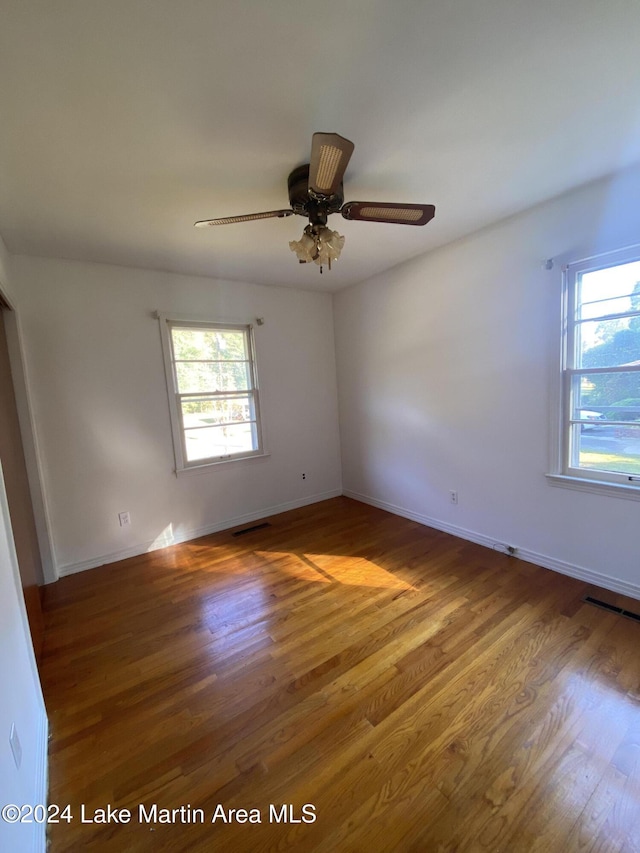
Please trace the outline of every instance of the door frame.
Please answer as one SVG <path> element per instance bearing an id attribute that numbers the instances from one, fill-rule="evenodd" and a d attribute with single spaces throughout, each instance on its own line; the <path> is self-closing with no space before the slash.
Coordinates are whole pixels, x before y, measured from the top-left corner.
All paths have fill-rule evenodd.
<path id="1" fill-rule="evenodd" d="M 0 281 L 0 303 L 3 313 L 11 371 L 29 486 L 43 574 L 44 584 L 56 582 L 59 578 L 51 534 L 51 526 L 44 487 L 43 468 L 41 461 L 26 374 L 23 341 L 18 310 L 14 300 L 8 295 L 4 282 Z"/>

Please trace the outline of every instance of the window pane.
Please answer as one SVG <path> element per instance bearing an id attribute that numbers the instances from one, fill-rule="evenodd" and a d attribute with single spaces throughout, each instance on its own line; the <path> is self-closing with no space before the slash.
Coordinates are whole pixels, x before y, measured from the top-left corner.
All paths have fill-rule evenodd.
<path id="1" fill-rule="evenodd" d="M 192 393 L 222 391 L 235 391 L 248 390 L 250 386 L 250 374 L 248 362 L 182 362 L 178 361 L 175 366 L 179 393 Z"/>
<path id="2" fill-rule="evenodd" d="M 612 299 L 607 299 L 582 305 L 579 315 L 579 319 L 588 319 L 600 317 L 605 315 L 616 314 L 637 310 L 633 308 L 630 296 L 625 296 Z"/>
<path id="3" fill-rule="evenodd" d="M 185 430 L 227 423 L 248 421 L 252 419 L 252 411 L 251 400 L 249 396 L 240 396 L 231 398 L 200 400 L 183 400 L 181 404 Z"/>
<path id="4" fill-rule="evenodd" d="M 573 400 L 573 419 L 585 419 L 591 422 L 602 421 L 640 421 L 640 372 L 625 372 L 594 374 L 574 377 Z"/>
<path id="5" fill-rule="evenodd" d="M 578 345 L 578 362 L 577 367 L 603 367 L 622 366 L 640 361 L 640 317 L 631 317 L 604 321 L 598 320 L 585 322 L 577 325 L 576 330 Z"/>
<path id="6" fill-rule="evenodd" d="M 176 326 L 171 329 L 175 360 L 187 359 L 210 360 L 247 360 L 248 356 L 246 349 L 246 336 L 243 331 L 183 328 Z"/>
<path id="7" fill-rule="evenodd" d="M 585 469 L 640 475 L 640 425 L 617 426 L 598 423 L 591 425 L 582 425 L 575 434 L 577 444 L 575 457 L 579 467 Z"/>
<path id="8" fill-rule="evenodd" d="M 257 449 L 257 445 L 254 440 L 255 430 L 253 424 L 247 423 L 201 429 L 185 430 L 185 441 L 187 462 L 191 462 L 233 454 L 250 452 Z"/>
<path id="9" fill-rule="evenodd" d="M 580 286 L 579 290 L 580 302 L 589 302 L 626 295 L 634 292 L 636 285 L 640 280 L 640 260 L 629 263 L 615 266 L 600 270 L 583 273 L 580 277 Z"/>

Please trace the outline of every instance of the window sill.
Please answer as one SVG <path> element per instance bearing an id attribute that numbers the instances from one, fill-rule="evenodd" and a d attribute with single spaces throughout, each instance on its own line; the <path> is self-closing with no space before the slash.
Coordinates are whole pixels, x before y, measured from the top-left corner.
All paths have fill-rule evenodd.
<path id="1" fill-rule="evenodd" d="M 217 461 L 204 463 L 200 465 L 195 465 L 184 468 L 176 469 L 174 472 L 176 476 L 199 474 L 207 472 L 208 470 L 222 466 L 234 465 L 251 462 L 253 460 L 259 460 L 267 458 L 271 455 L 269 451 L 231 459 L 224 459 Z"/>
<path id="2" fill-rule="evenodd" d="M 636 486 L 621 484 L 609 483 L 603 481 L 577 477 L 561 474 L 545 474 L 550 485 L 557 487 L 562 487 L 580 491 L 584 491 L 614 497 L 633 500 L 640 500 L 640 487 Z"/>

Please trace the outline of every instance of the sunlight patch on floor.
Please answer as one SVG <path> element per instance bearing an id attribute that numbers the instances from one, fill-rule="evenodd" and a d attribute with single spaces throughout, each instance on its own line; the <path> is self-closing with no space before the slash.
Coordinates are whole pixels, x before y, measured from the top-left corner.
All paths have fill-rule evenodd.
<path id="1" fill-rule="evenodd" d="M 320 571 L 334 581 L 351 586 L 362 586 L 387 589 L 404 590 L 413 589 L 412 585 L 402 580 L 392 573 L 363 557 L 347 557 L 340 555 L 310 554 L 308 553 L 304 555 L 307 560 Z"/>
<path id="2" fill-rule="evenodd" d="M 277 568 L 283 570 L 288 575 L 297 579 L 311 581 L 317 583 L 330 583 L 332 579 L 328 577 L 322 572 L 304 555 L 286 551 L 261 550 L 253 552 L 258 556 Z"/>

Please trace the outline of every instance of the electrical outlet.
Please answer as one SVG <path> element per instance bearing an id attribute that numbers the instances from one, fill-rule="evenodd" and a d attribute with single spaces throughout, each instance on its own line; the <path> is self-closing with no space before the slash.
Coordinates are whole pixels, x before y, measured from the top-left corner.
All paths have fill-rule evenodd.
<path id="1" fill-rule="evenodd" d="M 456 490 L 450 490 L 449 492 L 450 498 L 450 502 L 453 504 L 458 504 L 458 494 Z"/>
<path id="2" fill-rule="evenodd" d="M 22 749 L 15 724 L 16 723 L 12 723 L 10 732 L 9 741 L 15 764 L 17 769 L 19 769 L 21 765 L 22 755 Z"/>
<path id="3" fill-rule="evenodd" d="M 493 549 L 509 556 L 516 556 L 518 551 L 517 547 L 510 545 L 502 543 L 496 543 L 493 545 Z"/>
<path id="4" fill-rule="evenodd" d="M 121 527 L 130 526 L 131 524 L 131 516 L 129 511 L 120 512 L 118 516 L 120 525 Z"/>
<path id="5" fill-rule="evenodd" d="M 302 479 L 305 480 L 306 478 L 306 473 L 302 473 Z"/>

